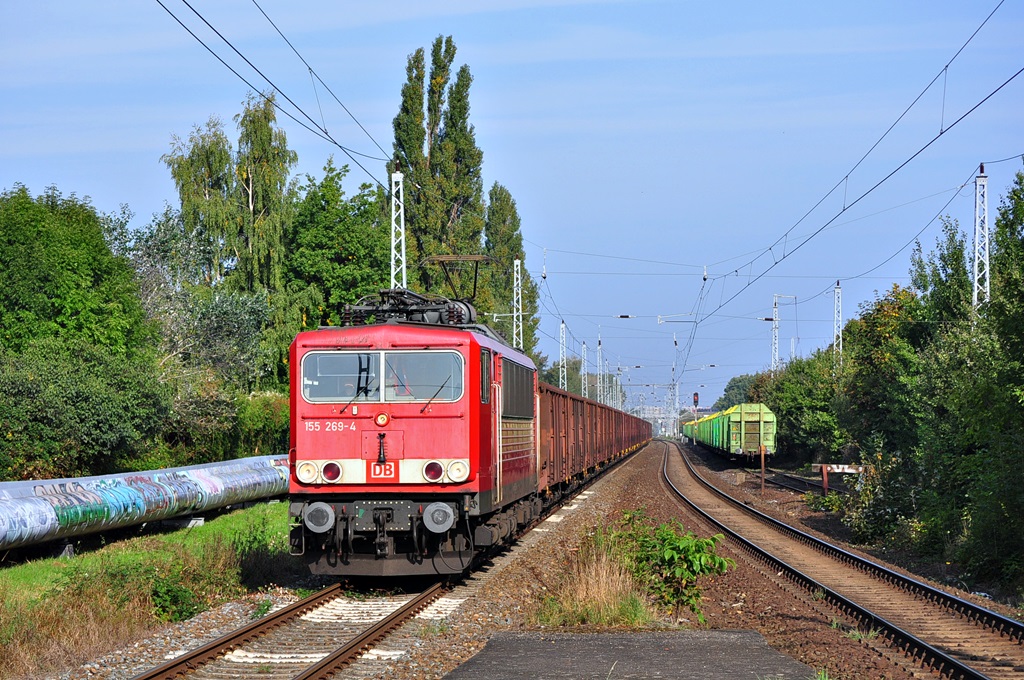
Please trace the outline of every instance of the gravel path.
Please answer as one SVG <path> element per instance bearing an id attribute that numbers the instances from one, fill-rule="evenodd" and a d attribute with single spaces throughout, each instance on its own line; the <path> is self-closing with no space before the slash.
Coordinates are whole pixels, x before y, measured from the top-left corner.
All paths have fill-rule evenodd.
<path id="1" fill-rule="evenodd" d="M 622 511 L 642 507 L 659 522 L 678 518 L 682 512 L 659 482 L 663 447 L 654 443 L 594 484 L 587 495 L 557 523 L 549 522 L 521 542 L 523 546 L 503 556 L 466 586 L 471 594 L 441 625 L 412 624 L 387 646 L 406 650 L 399 659 L 385 659 L 355 666 L 345 676 L 397 679 L 439 678 L 479 651 L 494 632 L 536 630 L 530 616 L 544 592 L 558 583 L 582 537 L 593 528 L 614 522 Z M 750 629 L 764 635 L 770 646 L 814 668 L 827 671 L 829 678 L 888 678 L 899 680 L 916 676 L 890 662 L 868 644 L 848 637 L 849 628 L 823 607 L 773 575 L 765 576 L 742 555 L 724 543 L 719 552 L 736 560 L 736 569 L 704 583 L 704 614 L 710 629 Z M 269 596 L 280 604 L 295 598 L 281 589 L 220 607 L 60 676 L 64 679 L 97 678 L 127 678 L 162 661 L 167 654 L 214 638 L 247 622 L 258 603 Z M 704 469 L 733 493 L 747 497 L 748 502 L 796 524 L 809 515 L 796 494 L 768 489 L 763 497 L 752 479 L 737 481 L 736 473 L 708 460 Z M 708 536 L 707 528 L 687 525 L 698 535 Z M 696 621 L 683 621 L 682 626 L 696 627 Z"/>

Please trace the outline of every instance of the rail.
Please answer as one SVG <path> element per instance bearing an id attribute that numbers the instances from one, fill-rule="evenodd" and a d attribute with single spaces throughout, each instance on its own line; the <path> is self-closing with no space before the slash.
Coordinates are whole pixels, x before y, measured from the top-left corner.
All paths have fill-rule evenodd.
<path id="1" fill-rule="evenodd" d="M 292 622 L 307 612 L 324 604 L 342 594 L 341 584 L 335 584 L 323 590 L 206 644 L 136 676 L 132 680 L 171 680 L 188 674 L 233 650 Z M 341 668 L 356 659 L 362 651 L 411 618 L 441 594 L 444 587 L 442 583 L 436 583 L 381 620 L 373 624 L 314 664 L 297 674 L 295 679 L 330 678 Z"/>
<path id="2" fill-rule="evenodd" d="M 1020 644 L 1024 634 L 1024 624 L 986 609 L 841 549 L 787 525 L 732 498 L 712 485 L 695 471 L 686 456 L 682 454 L 682 460 L 698 483 L 721 500 L 794 539 L 838 560 L 956 613 Z M 748 551 L 769 564 L 773 569 L 786 572 L 790 579 L 812 592 L 820 593 L 834 606 L 870 627 L 882 630 L 895 645 L 944 675 L 959 678 L 985 678 L 978 671 L 832 590 L 773 556 L 718 521 L 683 495 L 668 476 L 669 448 L 666 452 L 663 471 L 665 481 L 681 499 L 708 521 L 730 536 Z"/>

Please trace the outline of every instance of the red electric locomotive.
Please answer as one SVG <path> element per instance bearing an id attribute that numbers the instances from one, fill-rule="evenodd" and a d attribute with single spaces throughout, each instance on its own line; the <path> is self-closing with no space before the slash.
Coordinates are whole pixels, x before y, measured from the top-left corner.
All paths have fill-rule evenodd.
<path id="1" fill-rule="evenodd" d="M 466 302 L 424 297 L 404 290 L 384 291 L 378 301 L 348 307 L 344 326 L 299 333 L 291 347 L 290 545 L 292 554 L 303 555 L 313 573 L 344 575 L 454 574 L 466 571 L 476 550 L 510 539 L 516 526 L 531 522 L 560 493 L 613 458 L 629 453 L 651 437 L 649 423 L 545 385 L 539 390 L 534 363 L 485 326 L 476 323 L 474 309 Z"/>

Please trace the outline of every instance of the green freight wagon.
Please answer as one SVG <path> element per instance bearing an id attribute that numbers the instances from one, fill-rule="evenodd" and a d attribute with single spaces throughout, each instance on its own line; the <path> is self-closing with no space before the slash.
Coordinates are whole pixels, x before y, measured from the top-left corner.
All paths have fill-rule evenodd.
<path id="1" fill-rule="evenodd" d="M 683 424 L 684 435 L 693 441 L 735 460 L 743 460 L 749 463 L 759 459 L 762 446 L 767 459 L 776 452 L 776 417 L 765 404 L 745 403 Z"/>

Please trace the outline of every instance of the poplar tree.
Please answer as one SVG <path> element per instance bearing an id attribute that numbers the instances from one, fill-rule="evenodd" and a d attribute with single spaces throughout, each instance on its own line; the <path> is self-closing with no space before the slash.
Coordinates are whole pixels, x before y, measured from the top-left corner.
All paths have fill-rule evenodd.
<path id="1" fill-rule="evenodd" d="M 492 325 L 510 341 L 512 340 L 512 328 L 514 268 L 514 260 L 522 260 L 521 277 L 524 330 L 523 334 L 524 350 L 531 355 L 536 347 L 536 332 L 538 324 L 538 288 L 525 267 L 525 256 L 519 216 L 514 199 L 505 187 L 495 181 L 489 192 L 485 226 L 484 254 L 493 259 L 485 278 L 484 294 L 480 301 L 480 308 L 495 313 Z"/>
<path id="2" fill-rule="evenodd" d="M 405 214 L 408 234 L 407 257 L 413 267 L 431 256 L 479 254 L 481 249 L 480 239 L 483 228 L 482 152 L 476 145 L 474 128 L 469 122 L 469 92 L 472 79 L 468 66 L 462 66 L 451 84 L 451 67 L 457 52 L 452 38 L 439 36 L 432 45 L 429 79 L 426 75 L 425 52 L 421 47 L 408 57 L 407 80 L 402 89 L 402 104 L 393 124 L 395 133 L 394 154 L 388 165 L 388 172 L 401 171 L 405 176 L 406 197 Z M 422 293 L 441 293 L 443 280 L 437 267 L 424 266 L 409 274 L 418 281 Z"/>

